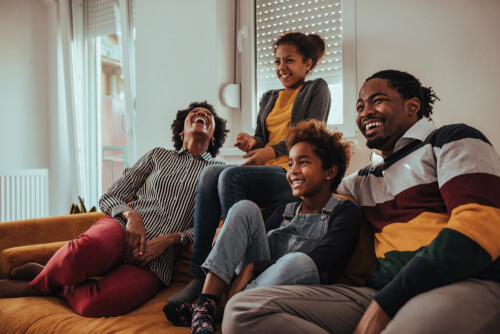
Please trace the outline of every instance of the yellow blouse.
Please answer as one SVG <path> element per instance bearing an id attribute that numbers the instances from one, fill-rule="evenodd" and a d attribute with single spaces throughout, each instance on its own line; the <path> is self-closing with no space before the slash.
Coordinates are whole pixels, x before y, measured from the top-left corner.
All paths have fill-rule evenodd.
<path id="1" fill-rule="evenodd" d="M 281 90 L 273 108 L 266 118 L 266 127 L 269 133 L 269 139 L 265 147 L 269 147 L 278 143 L 289 136 L 289 131 L 292 108 L 295 97 L 302 87 L 302 85 L 294 90 Z M 266 165 L 275 166 L 281 166 L 288 171 L 288 155 L 284 156 L 278 157 L 267 162 Z"/>

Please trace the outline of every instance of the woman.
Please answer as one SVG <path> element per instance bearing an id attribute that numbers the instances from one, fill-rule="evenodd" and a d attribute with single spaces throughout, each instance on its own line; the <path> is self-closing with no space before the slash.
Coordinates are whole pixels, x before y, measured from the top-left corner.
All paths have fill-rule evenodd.
<path id="1" fill-rule="evenodd" d="M 216 156 L 226 137 L 226 121 L 217 116 L 212 106 L 205 102 L 191 103 L 187 109 L 179 111 L 172 125 L 175 150 L 156 148 L 146 154 L 118 180 L 112 186 L 100 199 L 100 209 L 109 215 L 95 223 L 89 230 L 64 246 L 51 258 L 45 267 L 35 263 L 30 263 L 12 270 L 11 277 L 25 280 L 0 280 L 0 297 L 55 295 L 63 296 L 76 313 L 88 317 L 104 317 L 122 315 L 135 309 L 153 297 L 162 285 L 170 285 L 173 266 L 180 244 L 191 243 L 193 232 L 192 227 L 195 183 L 204 166 L 222 164 L 211 159 Z M 86 278 L 95 276 L 107 276 L 99 281 Z"/>
<path id="2" fill-rule="evenodd" d="M 275 64 L 276 74 L 285 89 L 266 91 L 261 100 L 256 131 L 253 137 L 245 133 L 238 134 L 235 146 L 246 152 L 243 157 L 249 159 L 241 166 L 216 166 L 204 169 L 198 182 L 195 204 L 194 243 L 190 272 L 195 277 L 188 286 L 180 292 L 169 297 L 168 301 L 172 303 L 181 302 L 191 302 L 196 299 L 201 291 L 205 277 L 201 267 L 211 249 L 212 240 L 221 217 L 225 220 L 229 210 L 238 200 L 249 199 L 264 208 L 282 199 L 289 199 L 293 197 L 291 189 L 286 179 L 286 170 L 288 166 L 288 151 L 286 143 L 290 127 L 305 119 L 315 119 L 323 122 L 327 119 L 331 104 L 331 97 L 327 83 L 322 79 L 305 81 L 307 74 L 314 69 L 325 50 L 324 41 L 317 35 L 305 35 L 301 33 L 287 33 L 279 38 L 275 45 Z"/>
<path id="3" fill-rule="evenodd" d="M 341 273 L 352 253 L 358 236 L 361 220 L 361 209 L 350 200 L 342 200 L 332 195 L 343 177 L 350 158 L 349 144 L 342 141 L 342 133 L 328 133 L 324 124 L 313 120 L 301 122 L 292 129 L 288 142 L 289 151 L 289 165 L 287 179 L 292 188 L 293 196 L 304 198 L 301 202 L 290 203 L 277 209 L 264 223 L 259 209 L 255 203 L 245 200 L 236 203 L 230 211 L 215 245 L 202 267 L 208 273 L 203 289 L 196 305 L 184 303 L 166 305 L 164 311 L 168 319 L 176 325 L 191 325 L 192 333 L 214 333 L 215 306 L 229 286 L 236 268 L 243 268 L 229 290 L 226 299 L 243 290 L 270 286 L 298 284 L 333 284 Z"/>

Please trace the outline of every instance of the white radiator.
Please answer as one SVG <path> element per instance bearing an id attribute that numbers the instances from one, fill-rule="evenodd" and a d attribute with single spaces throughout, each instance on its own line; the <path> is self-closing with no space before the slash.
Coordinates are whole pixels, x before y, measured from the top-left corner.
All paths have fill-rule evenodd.
<path id="1" fill-rule="evenodd" d="M 15 170 L 0 170 L 0 222 L 47 217 L 49 205 L 48 178 L 48 169 L 17 169 Z"/>

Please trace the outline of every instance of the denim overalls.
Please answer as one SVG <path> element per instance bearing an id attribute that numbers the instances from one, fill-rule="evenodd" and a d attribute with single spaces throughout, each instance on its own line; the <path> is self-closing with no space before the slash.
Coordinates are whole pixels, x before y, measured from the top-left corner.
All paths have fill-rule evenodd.
<path id="1" fill-rule="evenodd" d="M 287 204 L 283 217 L 283 221 L 280 227 L 268 232 L 267 236 L 269 245 L 270 253 L 272 259 L 277 259 L 289 253 L 296 252 L 308 253 L 312 251 L 326 234 L 328 229 L 328 225 L 329 219 L 335 207 L 340 201 L 339 197 L 332 196 L 325 207 L 322 210 L 322 214 L 294 214 L 299 204 L 296 202 Z M 328 273 L 324 272 L 320 279 L 322 284 L 326 284 L 328 280 Z"/>

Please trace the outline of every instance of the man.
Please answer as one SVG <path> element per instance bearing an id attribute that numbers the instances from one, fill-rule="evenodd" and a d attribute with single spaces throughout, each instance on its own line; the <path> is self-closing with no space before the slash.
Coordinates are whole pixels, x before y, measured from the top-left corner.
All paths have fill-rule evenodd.
<path id="1" fill-rule="evenodd" d="M 362 208 L 365 216 L 374 229 L 377 260 L 370 279 L 361 288 L 338 285 L 324 286 L 277 287 L 253 290 L 236 295 L 227 305 L 223 325 L 223 333 L 250 332 L 324 333 L 434 333 L 499 333 L 500 323 L 500 159 L 488 140 L 477 130 L 462 124 L 445 126 L 436 130 L 430 121 L 434 102 L 437 98 L 432 89 L 421 86 L 419 80 L 405 72 L 389 70 L 379 72 L 368 78 L 360 91 L 357 103 L 357 125 L 367 140 L 367 147 L 379 150 L 382 157 L 342 181 L 337 192 L 354 197 Z"/>

